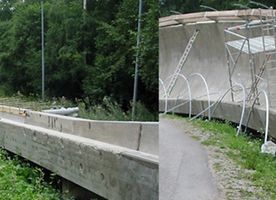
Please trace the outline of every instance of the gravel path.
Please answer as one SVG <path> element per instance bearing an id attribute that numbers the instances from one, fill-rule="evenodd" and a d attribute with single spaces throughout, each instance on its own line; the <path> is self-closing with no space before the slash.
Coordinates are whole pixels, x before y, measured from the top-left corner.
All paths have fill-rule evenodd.
<path id="1" fill-rule="evenodd" d="M 211 199 L 228 200 L 270 200 L 262 188 L 256 187 L 249 179 L 255 171 L 247 170 L 239 166 L 227 156 L 228 149 L 215 146 L 204 146 L 201 143 L 210 137 L 213 133 L 203 131 L 199 128 L 192 125 L 188 120 L 180 119 L 173 119 L 166 117 L 160 117 L 159 135 L 160 133 L 160 190 L 161 200 L 175 200 L 179 199 L 187 200 L 192 199 L 207 200 Z"/>
<path id="2" fill-rule="evenodd" d="M 160 137 L 160 151 L 159 155 L 160 163 L 160 174 L 159 178 L 160 186 L 160 200 L 217 200 L 215 199 L 223 200 L 222 196 L 219 191 L 215 180 L 209 167 L 208 155 L 206 151 L 199 141 L 195 140 L 188 134 L 186 134 L 184 129 L 180 127 L 178 121 L 160 117 L 159 133 Z"/>

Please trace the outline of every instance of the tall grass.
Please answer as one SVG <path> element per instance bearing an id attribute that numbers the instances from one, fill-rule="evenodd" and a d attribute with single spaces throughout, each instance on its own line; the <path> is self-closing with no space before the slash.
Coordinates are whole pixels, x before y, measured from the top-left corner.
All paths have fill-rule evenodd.
<path id="1" fill-rule="evenodd" d="M 69 100 L 64 97 L 55 98 L 56 97 L 43 101 L 39 99 L 37 95 L 33 95 L 26 97 L 19 93 L 15 94 L 15 95 L 7 97 L 0 96 L 0 104 L 10 106 L 17 107 L 39 111 L 56 107 L 73 107 L 78 106 L 80 110 L 79 113 L 79 117 L 84 118 L 98 120 L 106 120 L 127 121 L 131 121 L 132 119 L 131 107 L 126 111 L 122 109 L 121 105 L 107 97 L 104 98 L 101 104 L 94 105 L 85 98 L 84 100 L 79 99 L 75 99 L 75 101 Z M 146 108 L 141 102 L 136 102 L 136 111 L 134 119 L 136 121 L 158 121 L 158 113 L 153 113 Z"/>
<path id="2" fill-rule="evenodd" d="M 121 107 L 120 105 L 115 102 L 112 101 L 108 98 L 104 98 L 102 104 L 91 106 L 87 108 L 86 107 L 84 103 L 79 103 L 79 110 L 80 108 L 79 115 L 80 117 L 85 118 L 97 120 L 113 120 L 124 121 L 128 121 L 132 120 L 132 116 L 131 109 L 125 112 Z M 136 107 L 136 111 L 134 120 L 137 121 L 158 121 L 158 115 L 156 114 L 151 113 L 144 105 L 139 102 L 137 102 Z"/>
<path id="3" fill-rule="evenodd" d="M 49 200 L 74 199 L 72 198 L 66 198 L 62 196 L 62 194 L 47 183 L 43 181 L 44 174 L 40 168 L 31 167 L 29 163 L 21 161 L 17 158 L 11 158 L 4 150 L 0 149 L 0 200 Z"/>

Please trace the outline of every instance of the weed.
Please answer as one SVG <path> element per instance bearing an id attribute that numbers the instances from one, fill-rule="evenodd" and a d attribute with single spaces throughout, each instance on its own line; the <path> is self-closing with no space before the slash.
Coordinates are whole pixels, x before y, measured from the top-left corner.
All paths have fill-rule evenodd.
<path id="1" fill-rule="evenodd" d="M 213 133 L 210 138 L 203 142 L 203 144 L 208 145 L 213 145 L 218 146 L 221 148 L 227 148 L 227 156 L 233 160 L 243 168 L 249 170 L 253 170 L 252 176 L 248 177 L 255 185 L 262 188 L 272 199 L 276 199 L 276 158 L 271 155 L 261 153 L 260 149 L 262 142 L 261 140 L 252 138 L 243 133 L 236 137 L 236 129 L 228 123 L 224 123 L 216 121 L 211 121 L 195 120 L 194 124 L 203 128 L 203 130 L 210 131 Z"/>
<path id="2" fill-rule="evenodd" d="M 44 175 L 41 169 L 37 168 L 31 167 L 29 163 L 24 162 L 20 161 L 17 157 L 13 158 L 9 157 L 5 150 L 0 149 L 0 193 L 0 200 L 28 199 L 29 200 L 57 200 L 64 199 L 61 193 L 45 182 L 43 180 Z"/>

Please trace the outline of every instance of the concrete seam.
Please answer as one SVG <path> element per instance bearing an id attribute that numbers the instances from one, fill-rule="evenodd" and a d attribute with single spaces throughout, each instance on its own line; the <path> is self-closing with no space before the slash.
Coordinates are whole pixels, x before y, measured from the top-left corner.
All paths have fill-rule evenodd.
<path id="1" fill-rule="evenodd" d="M 141 142 L 142 132 L 142 124 L 140 124 L 139 129 L 138 141 L 137 148 L 136 150 L 139 151 Z"/>

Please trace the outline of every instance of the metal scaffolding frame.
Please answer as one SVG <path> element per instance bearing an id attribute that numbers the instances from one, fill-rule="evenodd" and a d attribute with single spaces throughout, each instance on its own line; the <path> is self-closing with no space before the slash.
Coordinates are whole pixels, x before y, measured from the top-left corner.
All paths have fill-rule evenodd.
<path id="1" fill-rule="evenodd" d="M 260 89 L 259 84 L 261 80 L 265 81 L 266 85 L 266 89 L 269 94 L 270 101 L 274 102 L 274 106 L 276 106 L 276 90 L 273 95 L 273 92 L 271 83 L 273 82 L 269 76 L 271 70 L 276 70 L 276 38 L 275 29 L 276 27 L 275 12 L 272 7 L 268 10 L 259 9 L 259 19 L 251 19 L 247 18 L 246 23 L 238 26 L 229 27 L 224 30 L 225 38 L 226 60 L 227 58 L 228 74 L 229 82 L 231 90 L 231 98 L 234 103 L 235 99 L 235 91 L 233 90 L 234 74 L 238 67 L 239 67 L 238 63 L 242 55 L 246 55 L 248 60 L 248 66 L 250 70 L 251 83 L 248 88 L 247 102 L 251 102 L 256 99 L 256 103 L 260 105 L 258 94 Z M 257 64 L 257 57 L 260 64 Z M 276 75 L 273 79 L 276 80 Z M 276 82 L 275 85 L 276 88 Z"/>

